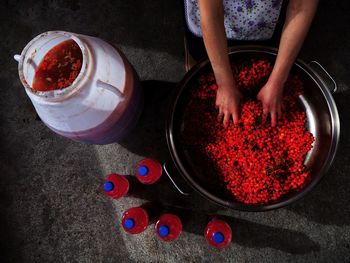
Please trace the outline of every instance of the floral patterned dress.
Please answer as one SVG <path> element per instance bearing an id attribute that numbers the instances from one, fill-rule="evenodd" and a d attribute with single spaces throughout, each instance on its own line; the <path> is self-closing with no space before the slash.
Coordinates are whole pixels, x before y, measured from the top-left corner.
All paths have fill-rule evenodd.
<path id="1" fill-rule="evenodd" d="M 237 40 L 266 40 L 271 38 L 274 32 L 280 13 L 283 0 L 223 0 L 224 10 L 224 24 L 227 38 Z M 198 0 L 184 0 L 185 8 L 185 15 L 188 28 L 194 35 L 201 37 L 202 35 L 200 23 L 200 15 L 198 5 Z"/>

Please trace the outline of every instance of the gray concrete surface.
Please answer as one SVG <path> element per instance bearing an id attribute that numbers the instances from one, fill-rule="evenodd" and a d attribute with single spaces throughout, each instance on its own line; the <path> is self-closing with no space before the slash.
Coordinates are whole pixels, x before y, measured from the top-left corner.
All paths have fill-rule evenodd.
<path id="1" fill-rule="evenodd" d="M 135 163 L 146 155 L 165 161 L 168 157 L 164 134 L 164 116 L 175 84 L 184 74 L 182 8 L 181 1 L 170 0 L 136 1 L 84 1 L 53 0 L 49 1 L 2 1 L 0 6 L 0 90 L 1 151 L 0 180 L 0 262 L 350 262 L 350 159 L 349 91 L 350 76 L 349 1 L 321 1 L 317 16 L 300 56 L 307 61 L 314 59 L 319 61 L 332 73 L 339 85 L 339 92 L 334 95 L 341 119 L 341 141 L 334 164 L 320 184 L 307 197 L 293 205 L 275 211 L 260 213 L 247 213 L 224 210 L 210 204 L 199 196 L 194 195 L 188 200 L 177 197 L 176 193 L 165 179 L 153 189 L 146 188 L 136 197 L 128 197 L 119 201 L 113 201 L 102 196 L 98 190 L 103 177 L 110 172 L 126 174 L 133 173 Z M 56 29 L 63 30 L 101 37 L 121 47 L 136 69 L 144 83 L 146 96 L 145 109 L 137 128 L 129 137 L 119 144 L 100 146 L 80 144 L 58 136 L 47 129 L 36 117 L 34 110 L 19 81 L 16 62 L 12 59 L 12 55 L 21 51 L 28 41 L 41 32 Z M 138 236 L 131 236 L 124 233 L 118 225 L 122 211 L 130 207 L 154 199 L 188 207 L 190 219 L 182 236 L 172 244 L 162 243 L 155 238 L 150 228 Z M 233 228 L 233 244 L 225 251 L 217 251 L 207 246 L 202 236 L 205 217 L 203 208 L 227 215 Z"/>

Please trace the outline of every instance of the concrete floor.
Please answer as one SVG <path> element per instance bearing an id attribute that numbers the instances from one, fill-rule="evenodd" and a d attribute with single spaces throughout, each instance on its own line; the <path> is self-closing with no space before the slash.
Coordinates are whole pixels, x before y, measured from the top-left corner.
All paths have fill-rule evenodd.
<path id="1" fill-rule="evenodd" d="M 136 197 L 128 197 L 119 201 L 113 201 L 102 196 L 98 190 L 103 177 L 110 172 L 125 174 L 133 173 L 135 164 L 144 156 L 150 156 L 166 162 L 168 156 L 164 133 L 164 116 L 174 87 L 184 74 L 182 8 L 181 1 L 170 0 L 136 1 L 83 1 L 54 0 L 50 1 L 3 1 L 0 8 L 0 28 L 2 34 L 0 44 L 1 129 L 0 202 L 0 262 L 225 262 L 350 262 L 350 256 L 350 145 L 349 103 L 350 97 L 350 40 L 348 36 L 350 21 L 350 2 L 346 0 L 334 1 L 321 1 L 317 16 L 300 56 L 307 61 L 314 59 L 322 63 L 333 75 L 339 86 L 339 92 L 334 94 L 341 120 L 341 140 L 334 164 L 320 184 L 304 199 L 288 207 L 274 211 L 261 213 L 247 213 L 223 210 L 210 204 L 195 194 L 188 200 L 180 198 L 165 177 L 153 190 L 146 186 Z M 103 146 L 85 145 L 55 135 L 36 119 L 36 114 L 18 79 L 17 64 L 12 58 L 13 54 L 19 53 L 30 39 L 42 32 L 56 29 L 96 36 L 108 40 L 121 48 L 135 67 L 143 81 L 146 97 L 145 109 L 137 128 L 123 143 Z M 165 202 L 185 206 L 193 211 L 189 213 L 189 220 L 181 237 L 171 245 L 158 241 L 150 228 L 140 235 L 132 236 L 125 234 L 118 225 L 122 211 L 130 207 L 157 198 Z M 227 215 L 233 229 L 233 244 L 227 249 L 219 252 L 207 246 L 202 235 L 205 219 L 204 209 Z"/>

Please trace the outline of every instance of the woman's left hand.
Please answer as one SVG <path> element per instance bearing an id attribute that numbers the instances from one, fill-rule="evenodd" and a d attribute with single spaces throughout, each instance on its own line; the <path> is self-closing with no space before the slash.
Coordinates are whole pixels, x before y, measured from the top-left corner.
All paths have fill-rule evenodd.
<path id="1" fill-rule="evenodd" d="M 282 107 L 283 89 L 283 85 L 276 84 L 272 84 L 272 83 L 268 81 L 263 87 L 260 91 L 257 96 L 258 100 L 262 101 L 263 111 L 264 121 L 265 121 L 269 113 L 271 117 L 271 123 L 272 127 L 276 126 L 277 120 L 281 116 L 282 112 Z"/>
<path id="2" fill-rule="evenodd" d="M 269 113 L 271 116 L 271 125 L 275 126 L 277 122 L 277 118 L 281 115 L 281 110 L 284 84 L 288 77 L 290 71 L 305 38 L 317 8 L 318 0 L 290 0 L 287 9 L 286 18 L 279 45 L 278 53 L 274 67 L 268 81 L 260 91 L 257 97 L 263 104 L 264 113 L 265 119 Z"/>

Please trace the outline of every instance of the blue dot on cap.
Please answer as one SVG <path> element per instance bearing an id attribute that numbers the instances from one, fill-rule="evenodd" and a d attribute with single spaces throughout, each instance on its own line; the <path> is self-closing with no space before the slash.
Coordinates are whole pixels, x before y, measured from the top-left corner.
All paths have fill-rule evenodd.
<path id="1" fill-rule="evenodd" d="M 135 221 L 133 219 L 129 218 L 130 219 L 126 219 L 124 222 L 124 224 L 123 224 L 126 229 L 132 229 L 135 225 Z"/>
<path id="2" fill-rule="evenodd" d="M 139 175 L 144 176 L 146 176 L 147 175 L 149 171 L 148 167 L 144 166 L 140 166 L 137 171 L 138 171 Z"/>
<path id="3" fill-rule="evenodd" d="M 225 239 L 223 234 L 220 232 L 215 232 L 213 236 L 213 241 L 218 244 L 222 243 L 224 240 Z"/>
<path id="4" fill-rule="evenodd" d="M 106 182 L 105 182 L 103 187 L 106 192 L 109 192 L 113 190 L 114 188 L 114 184 L 112 182 L 108 181 Z"/>
<path id="5" fill-rule="evenodd" d="M 159 231 L 158 231 L 160 236 L 165 237 L 163 236 L 168 236 L 169 234 L 169 227 L 165 225 L 163 225 L 159 227 Z"/>

